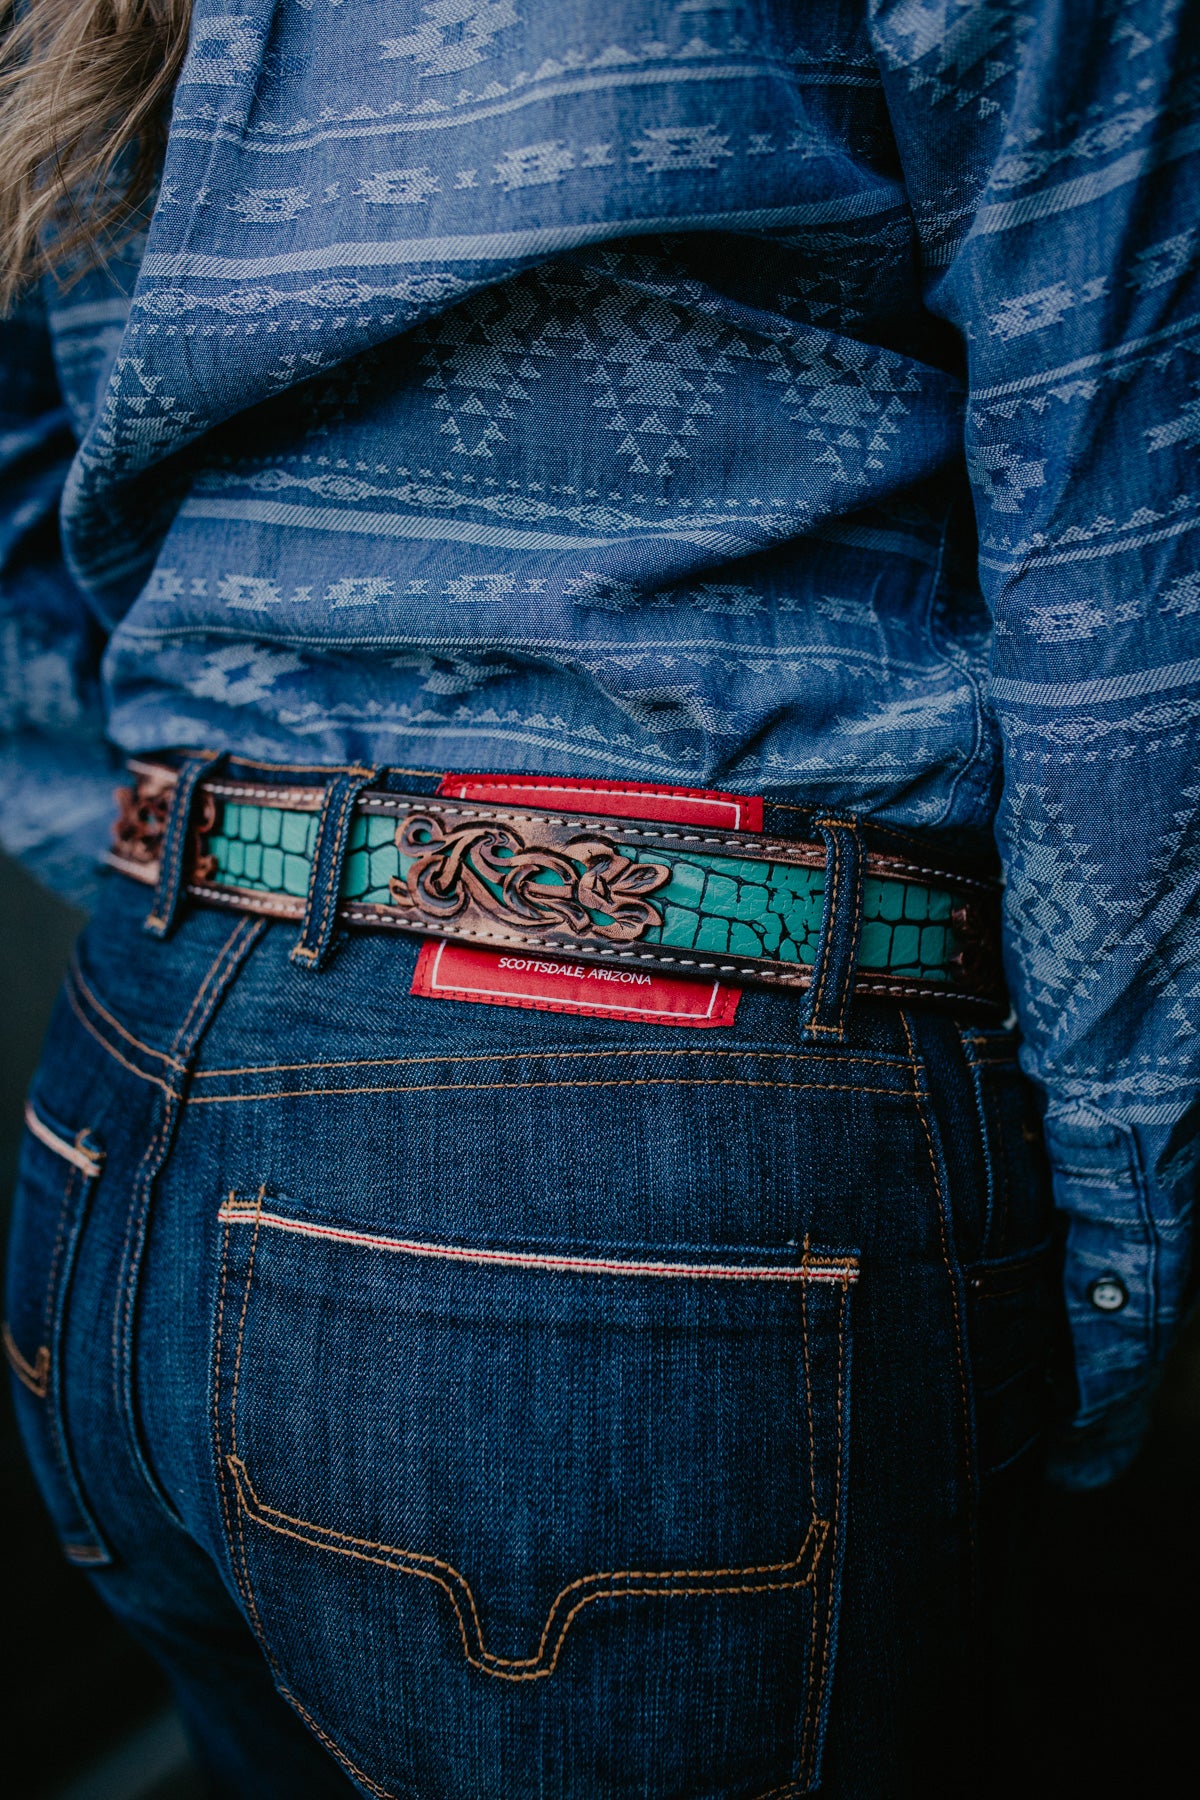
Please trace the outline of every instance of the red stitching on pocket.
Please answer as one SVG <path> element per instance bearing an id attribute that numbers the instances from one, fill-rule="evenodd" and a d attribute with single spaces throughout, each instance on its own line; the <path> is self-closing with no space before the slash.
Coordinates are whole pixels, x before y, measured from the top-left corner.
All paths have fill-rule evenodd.
<path id="1" fill-rule="evenodd" d="M 856 1281 L 859 1271 L 853 1259 L 811 1258 L 806 1251 L 799 1264 L 777 1265 L 700 1264 L 669 1261 L 635 1261 L 631 1259 L 581 1257 L 514 1251 L 397 1238 L 299 1219 L 263 1210 L 260 1197 L 253 1203 L 230 1200 L 222 1204 L 218 1216 L 225 1223 L 246 1223 L 276 1229 L 318 1239 L 355 1244 L 380 1251 L 441 1260 L 572 1273 L 660 1278 L 790 1282 L 824 1281 L 842 1283 Z"/>

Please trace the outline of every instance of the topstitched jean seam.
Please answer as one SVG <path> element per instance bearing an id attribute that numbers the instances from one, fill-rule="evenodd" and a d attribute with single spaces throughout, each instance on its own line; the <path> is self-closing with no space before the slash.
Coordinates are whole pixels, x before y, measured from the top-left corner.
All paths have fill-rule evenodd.
<path id="1" fill-rule="evenodd" d="M 817 1517 L 815 1434 L 813 1411 L 813 1399 L 808 1336 L 808 1283 L 800 1283 L 801 1305 L 801 1336 L 805 1402 L 808 1430 L 810 1509 L 813 1520 Z M 806 1236 L 804 1247 L 807 1256 L 809 1241 Z"/>
<path id="2" fill-rule="evenodd" d="M 219 1417 L 216 1421 L 218 1460 L 217 1479 L 220 1486 L 228 1547 L 236 1583 L 252 1629 L 280 1694 L 304 1720 L 337 1759 L 370 1789 L 384 1800 L 402 1800 L 371 1779 L 353 1763 L 291 1693 L 283 1678 L 282 1670 L 266 1637 L 250 1578 L 241 1509 L 239 1504 L 237 1524 L 237 1541 L 235 1545 L 225 1486 L 227 1479 L 224 1456 L 221 1452 Z M 230 1420 L 231 1432 L 231 1450 L 236 1458 L 236 1401 L 246 1307 L 249 1302 L 253 1260 L 253 1245 L 239 1325 Z M 223 1320 L 225 1283 L 228 1266 L 228 1230 L 223 1253 L 221 1299 L 218 1318 Z M 218 1371 L 224 1340 L 219 1339 L 216 1353 Z M 220 1391 L 214 1381 L 214 1417 Z"/>
<path id="3" fill-rule="evenodd" d="M 129 1210 L 115 1294 L 112 1341 L 114 1402 L 135 1466 L 140 1470 L 144 1486 L 161 1512 L 177 1527 L 181 1519 L 154 1472 L 142 1442 L 134 1391 L 134 1322 L 141 1267 L 153 1204 L 154 1187 L 182 1111 L 179 1091 L 169 1088 L 159 1106 L 158 1122 L 141 1158 L 129 1192 Z M 172 1042 L 172 1051 L 189 1056 L 195 1047 L 188 1034 L 203 1021 L 205 1009 L 222 990 L 221 974 L 233 971 L 242 952 L 257 939 L 263 927 L 255 921 L 243 918 L 231 932 L 209 964 Z"/>
<path id="4" fill-rule="evenodd" d="M 55 1307 L 55 1291 L 59 1264 L 67 1232 L 68 1213 L 74 1198 L 74 1189 L 81 1172 L 72 1165 L 68 1165 L 68 1176 L 59 1200 L 57 1231 L 46 1279 L 46 1288 L 43 1305 L 43 1335 L 45 1342 L 49 1345 Z"/>
<path id="5" fill-rule="evenodd" d="M 67 979 L 74 982 L 89 1005 L 128 1042 L 148 1055 L 165 1063 L 178 1073 L 182 1073 L 185 1065 L 168 1053 L 157 1049 L 140 1039 L 120 1022 L 101 1002 L 84 977 L 77 957 L 72 957 Z"/>
<path id="6" fill-rule="evenodd" d="M 118 1416 L 123 1417 L 123 1353 L 126 1343 L 132 1297 L 131 1278 L 139 1220 L 145 1207 L 141 1198 L 146 1175 L 165 1144 L 176 1096 L 170 1093 L 165 1100 L 158 1102 L 159 1114 L 146 1143 L 130 1188 L 130 1202 L 114 1298 L 112 1342 L 113 1374 L 113 1395 Z"/>
<path id="7" fill-rule="evenodd" d="M 120 1053 L 107 1039 L 96 1025 L 86 1016 L 73 989 L 73 985 L 68 981 L 63 988 L 63 992 L 78 1021 L 103 1050 L 128 1072 L 142 1080 L 158 1087 L 166 1094 L 173 1095 L 177 1091 L 164 1078 L 140 1069 Z"/>
<path id="8" fill-rule="evenodd" d="M 234 950 L 261 933 L 262 928 L 259 922 L 252 919 L 243 919 L 222 944 L 209 966 L 193 997 L 190 1007 L 172 1043 L 173 1051 L 183 1049 L 186 1043 L 188 1031 L 207 997 L 210 985 L 221 969 L 223 963 L 232 956 Z"/>
<path id="9" fill-rule="evenodd" d="M 808 1432 L 810 1515 L 814 1521 L 818 1515 L 816 1480 L 815 1430 L 808 1330 L 808 1283 L 801 1284 L 801 1341 L 804 1376 L 804 1393 Z M 812 1588 L 812 1604 L 809 1609 L 808 1656 L 806 1665 L 807 1685 L 805 1720 L 801 1738 L 800 1759 L 802 1765 L 816 1662 L 818 1621 L 817 1584 L 815 1579 Z M 807 1235 L 804 1241 L 805 1255 L 810 1247 Z"/>
<path id="10" fill-rule="evenodd" d="M 834 1587 L 835 1582 L 841 1505 L 843 1446 L 843 1415 L 846 1311 L 849 1303 L 849 1284 L 843 1283 L 838 1315 L 838 1335 L 835 1481 L 829 1529 L 826 1545 L 827 1557 L 824 1578 L 828 1588 L 828 1602 L 823 1608 L 823 1642 L 821 1671 L 814 1689 L 811 1669 L 809 1679 L 810 1692 L 799 1756 L 801 1778 L 805 1788 L 811 1787 L 818 1748 L 817 1735 L 828 1676 L 833 1635 Z M 815 1612 L 818 1572 L 814 1571 L 813 1595 Z"/>
<path id="11" fill-rule="evenodd" d="M 700 1057 L 747 1060 L 783 1060 L 848 1063 L 853 1067 L 891 1067 L 907 1073 L 911 1063 L 903 1056 L 867 1056 L 847 1050 L 817 1046 L 781 1050 L 743 1044 L 733 1047 L 678 1048 L 654 1046 L 540 1049 L 532 1045 L 526 1049 L 470 1055 L 449 1049 L 441 1055 L 393 1058 L 369 1058 L 301 1063 L 261 1064 L 193 1071 L 191 1082 L 272 1073 L 298 1073 L 306 1070 L 327 1071 L 336 1069 L 410 1067 L 444 1063 L 466 1066 L 504 1061 L 549 1059 L 570 1060 L 589 1058 L 645 1057 L 651 1060 Z"/>
<path id="12" fill-rule="evenodd" d="M 93 1178 L 83 1178 L 73 1169 L 62 1197 L 55 1246 L 47 1280 L 43 1324 L 48 1354 L 46 1404 L 46 1425 L 52 1439 L 62 1472 L 71 1488 L 90 1542 L 85 1548 L 93 1550 L 106 1560 L 108 1554 L 82 1495 L 74 1460 L 66 1436 L 63 1414 L 63 1323 L 68 1295 L 63 1283 L 68 1271 L 59 1276 L 59 1264 L 72 1238 L 77 1242 L 84 1223 L 82 1203 L 86 1198 Z"/>
<path id="13" fill-rule="evenodd" d="M 900 1017 L 912 1054 L 913 1095 L 923 1130 L 935 1191 L 940 1248 L 949 1287 L 954 1333 L 955 1360 L 961 1405 L 962 1461 L 968 1495 L 974 1496 L 977 1484 L 975 1461 L 972 1396 L 968 1368 L 964 1313 L 964 1298 L 960 1293 L 960 1280 L 951 1251 L 949 1207 L 950 1197 L 944 1190 L 931 1126 L 925 1101 L 924 1062 L 920 1055 L 907 1013 L 902 1011 Z M 968 1508 L 968 1537 L 970 1553 L 970 1595 L 974 1607 L 977 1584 L 977 1532 L 973 1506 Z"/>
<path id="14" fill-rule="evenodd" d="M 120 1411 L 123 1352 L 127 1349 L 133 1294 L 133 1276 L 136 1257 L 134 1247 L 140 1221 L 144 1237 L 144 1221 L 150 1195 L 142 1193 L 148 1177 L 153 1180 L 152 1165 L 166 1145 L 174 1119 L 174 1107 L 179 1097 L 178 1091 L 159 1081 L 166 1093 L 154 1133 L 146 1145 L 131 1187 L 131 1203 L 126 1238 L 122 1253 L 114 1319 L 113 1352 L 117 1403 Z M 218 965 L 243 931 L 244 921 L 234 930 L 210 965 L 193 997 L 187 1014 L 172 1043 L 173 1051 L 178 1048 Z"/>
<path id="15" fill-rule="evenodd" d="M 376 1782 L 354 1763 L 329 1734 L 317 1722 L 287 1687 L 280 1685 L 279 1690 L 282 1696 L 318 1739 L 343 1766 L 379 1800 L 407 1800 L 405 1796 Z"/>
<path id="16" fill-rule="evenodd" d="M 258 1230 L 256 1226 L 249 1253 L 242 1304 L 239 1316 L 230 1407 L 230 1427 L 231 1461 L 238 1461 L 237 1422 L 237 1409 L 245 1326 L 251 1294 L 255 1259 L 258 1241 Z M 239 1548 L 245 1592 L 255 1633 L 267 1654 L 273 1669 L 277 1667 L 273 1653 L 267 1649 L 265 1634 L 249 1574 L 240 1503 L 238 1509 Z"/>
<path id="17" fill-rule="evenodd" d="M 111 1557 L 87 1500 L 67 1436 L 63 1411 L 63 1369 L 65 1320 L 78 1242 L 86 1221 L 87 1202 L 100 1169 L 86 1173 L 75 1164 L 63 1161 L 68 1173 L 59 1197 L 55 1236 L 42 1294 L 41 1338 L 32 1363 L 22 1354 L 7 1321 L 3 1333 L 6 1352 L 17 1377 L 43 1404 L 43 1423 L 61 1481 L 65 1484 L 74 1518 L 73 1531 L 58 1527 L 64 1553 L 73 1560 L 107 1563 Z"/>
<path id="18" fill-rule="evenodd" d="M 228 1492 L 228 1476 L 226 1472 L 220 1413 L 221 1385 L 224 1350 L 224 1321 L 229 1268 L 230 1223 L 226 1221 L 222 1232 L 219 1289 L 214 1334 L 213 1383 L 211 1418 L 213 1442 L 214 1472 L 230 1558 L 230 1565 L 239 1594 L 242 1590 L 242 1581 L 233 1539 L 233 1530 Z"/>
<path id="19" fill-rule="evenodd" d="M 662 1077 L 580 1081 L 547 1081 L 524 1083 L 455 1083 L 344 1088 L 308 1088 L 270 1093 L 250 1093 L 202 1096 L 188 1094 L 186 1104 L 191 1107 L 236 1104 L 260 1104 L 297 1098 L 351 1098 L 369 1094 L 409 1094 L 463 1092 L 506 1092 L 573 1089 L 615 1089 L 633 1087 L 731 1087 L 785 1091 L 826 1091 L 875 1095 L 901 1100 L 913 1098 L 905 1090 L 836 1083 L 767 1081 L 729 1078 L 682 1078 Z"/>

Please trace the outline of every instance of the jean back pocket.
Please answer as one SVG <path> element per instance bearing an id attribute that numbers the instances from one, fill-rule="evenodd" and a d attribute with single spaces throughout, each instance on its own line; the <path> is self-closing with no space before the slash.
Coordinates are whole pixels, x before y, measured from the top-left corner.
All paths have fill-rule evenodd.
<path id="1" fill-rule="evenodd" d="M 351 1224 L 263 1195 L 226 1200 L 213 1398 L 217 1454 L 231 1562 L 250 1618 L 285 1694 L 369 1792 L 478 1800 L 502 1793 L 736 1797 L 801 1794 L 815 1784 L 835 1632 L 848 1395 L 848 1302 L 857 1271 L 853 1257 L 799 1250 L 426 1241 Z"/>
<path id="2" fill-rule="evenodd" d="M 69 1560 L 88 1567 L 100 1567 L 112 1560 L 83 1496 L 69 1441 L 61 1370 L 61 1348 L 76 1256 L 91 1197 L 103 1163 L 103 1152 L 90 1132 L 65 1130 L 39 1103 L 27 1102 L 7 1267 L 3 1345 L 13 1374 L 17 1415 L 39 1485 Z"/>

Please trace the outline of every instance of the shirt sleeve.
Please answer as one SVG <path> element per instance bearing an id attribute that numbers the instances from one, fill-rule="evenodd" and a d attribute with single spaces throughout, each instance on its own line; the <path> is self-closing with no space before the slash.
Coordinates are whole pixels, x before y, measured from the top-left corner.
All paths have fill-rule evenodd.
<path id="1" fill-rule="evenodd" d="M 23 861 L 41 880 L 78 906 L 90 905 L 107 833 L 117 759 L 105 739 L 99 672 L 103 635 L 62 561 L 57 508 L 76 443 L 58 385 L 41 307 L 31 304 L 0 324 L 0 846 Z"/>
<path id="2" fill-rule="evenodd" d="M 1146 0 L 1107 10 L 1084 0 L 968 0 L 951 9 L 921 0 L 880 1 L 871 22 L 923 259 L 926 304 L 957 331 L 968 363 L 966 446 L 979 539 L 978 572 L 994 625 L 990 696 L 1003 740 L 1005 776 L 997 833 L 1006 875 L 1006 963 L 1024 1040 L 1024 1067 L 1046 1094 L 1046 1140 L 1066 1235 L 1066 1296 L 1077 1370 L 1077 1410 L 1056 1451 L 1055 1472 L 1067 1485 L 1094 1486 L 1116 1475 L 1136 1453 L 1154 1380 L 1189 1297 L 1189 1230 L 1200 1136 L 1200 736 L 1200 289 L 1195 198 L 1200 178 L 1200 48 L 1196 9 Z"/>

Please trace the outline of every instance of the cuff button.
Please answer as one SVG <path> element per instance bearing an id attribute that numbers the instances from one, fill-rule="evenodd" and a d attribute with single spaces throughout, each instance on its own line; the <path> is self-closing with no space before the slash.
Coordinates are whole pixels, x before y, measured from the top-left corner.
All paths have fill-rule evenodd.
<path id="1" fill-rule="evenodd" d="M 1115 1313 L 1124 1308 L 1129 1298 L 1128 1291 L 1125 1285 L 1117 1276 L 1109 1274 L 1099 1278 L 1090 1285 L 1087 1291 L 1088 1298 L 1094 1307 L 1104 1313 Z"/>

